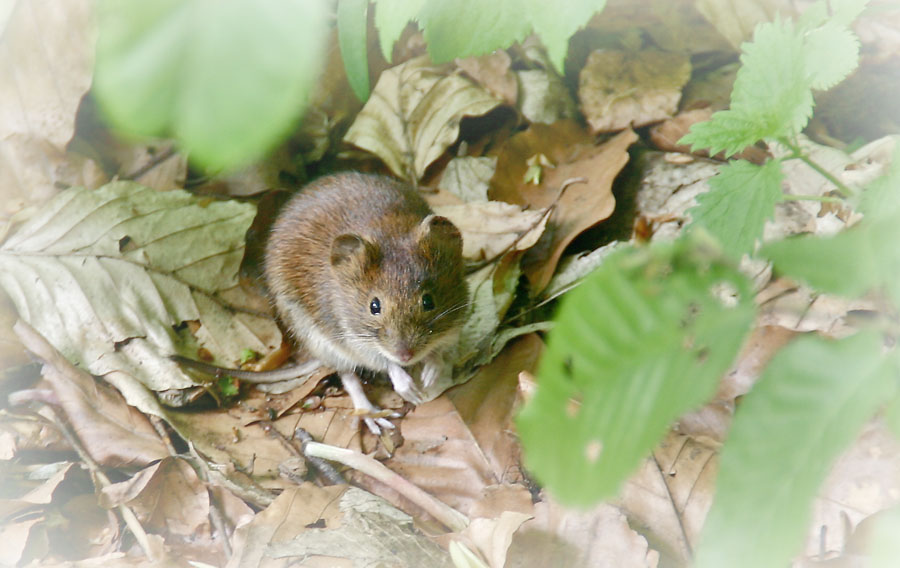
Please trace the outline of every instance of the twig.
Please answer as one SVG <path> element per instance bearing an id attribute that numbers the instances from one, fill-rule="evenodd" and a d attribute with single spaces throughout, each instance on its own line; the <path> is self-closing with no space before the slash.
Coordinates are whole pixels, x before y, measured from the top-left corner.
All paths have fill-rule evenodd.
<path id="1" fill-rule="evenodd" d="M 373 458 L 351 450 L 310 441 L 304 442 L 303 449 L 304 454 L 338 462 L 364 473 L 385 484 L 407 498 L 454 532 L 462 531 L 470 522 L 466 516 L 436 499 L 420 488 L 401 477 Z"/>
<path id="2" fill-rule="evenodd" d="M 332 485 L 346 484 L 346 480 L 333 466 L 324 459 L 315 456 L 307 455 L 302 451 L 303 456 L 314 469 L 325 479 Z M 311 435 L 303 428 L 297 428 L 294 433 L 294 438 L 302 441 L 303 447 L 306 443 L 314 441 Z"/>

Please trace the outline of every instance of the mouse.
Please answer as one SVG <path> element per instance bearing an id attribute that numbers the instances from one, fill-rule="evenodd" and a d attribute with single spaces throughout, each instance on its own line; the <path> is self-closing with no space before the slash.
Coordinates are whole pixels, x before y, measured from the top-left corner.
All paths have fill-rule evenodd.
<path id="1" fill-rule="evenodd" d="M 372 432 L 379 435 L 380 427 L 394 428 L 388 419 L 371 417 L 378 410 L 368 401 L 360 381 L 360 371 L 387 373 L 396 392 L 404 399 L 415 404 L 422 401 L 422 394 L 409 369 L 420 369 L 420 382 L 428 388 L 445 370 L 444 353 L 457 343 L 469 305 L 462 250 L 462 235 L 449 219 L 435 214 L 414 186 L 382 175 L 346 171 L 321 177 L 306 185 L 284 205 L 272 227 L 265 250 L 263 272 L 275 310 L 294 341 L 307 351 L 314 361 L 336 369 L 350 398 Z M 294 367 L 261 373 L 241 372 L 238 376 L 252 382 L 270 382 L 299 374 Z"/>

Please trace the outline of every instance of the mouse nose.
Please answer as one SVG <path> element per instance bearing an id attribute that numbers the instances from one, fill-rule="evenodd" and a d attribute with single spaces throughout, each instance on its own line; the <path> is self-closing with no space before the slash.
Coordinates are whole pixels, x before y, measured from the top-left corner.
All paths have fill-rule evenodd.
<path id="1" fill-rule="evenodd" d="M 414 353 L 409 347 L 405 346 L 400 346 L 395 354 L 402 363 L 406 363 L 412 360 Z"/>

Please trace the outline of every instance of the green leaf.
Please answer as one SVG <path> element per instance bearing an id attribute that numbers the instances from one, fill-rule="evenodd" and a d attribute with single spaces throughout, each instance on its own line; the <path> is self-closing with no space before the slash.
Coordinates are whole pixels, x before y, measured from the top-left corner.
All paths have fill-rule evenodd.
<path id="1" fill-rule="evenodd" d="M 108 118 L 123 132 L 143 136 L 175 136 L 195 161 L 211 169 L 237 168 L 261 156 L 285 135 L 302 112 L 316 80 L 323 54 L 326 25 L 326 3 L 322 0 L 263 1 L 250 3 L 207 0 L 166 0 L 147 2 L 104 0 L 97 4 L 98 32 L 94 91 Z"/>
<path id="2" fill-rule="evenodd" d="M 829 21 L 823 26 L 810 31 L 804 36 L 805 62 L 805 67 L 813 89 L 825 90 L 831 88 L 842 80 L 858 66 L 859 42 L 855 34 L 846 27 Z"/>
<path id="3" fill-rule="evenodd" d="M 697 197 L 698 205 L 690 210 L 693 221 L 692 226 L 700 226 L 716 237 L 727 253 L 734 258 L 740 258 L 743 254 L 752 252 L 755 243 L 762 235 L 765 222 L 773 216 L 775 205 L 782 197 L 781 183 L 783 178 L 780 160 L 770 160 L 761 167 L 743 160 L 729 162 L 721 168 L 719 174 L 709 180 L 710 191 Z"/>
<path id="4" fill-rule="evenodd" d="M 177 352 L 193 357 L 201 345 L 221 361 L 233 367 L 244 348 L 267 353 L 281 344 L 281 335 L 273 320 L 247 314 L 235 315 L 233 307 L 250 304 L 236 287 L 238 271 L 244 251 L 244 236 L 254 217 L 255 206 L 231 201 L 205 202 L 182 190 L 160 192 L 129 182 L 116 182 L 95 190 L 71 188 L 58 195 L 21 226 L 0 247 L 0 286 L 8 292 L 21 318 L 35 328 L 70 361 L 114 383 L 130 403 L 147 412 L 157 413 L 142 402 L 146 389 L 163 390 L 193 386 L 195 382 L 166 357 Z M 175 333 L 187 321 L 199 323 L 194 337 Z"/>
<path id="5" fill-rule="evenodd" d="M 708 399 L 737 353 L 753 321 L 754 310 L 749 281 L 694 237 L 674 243 L 615 252 L 573 292 L 565 296 L 538 373 L 538 391 L 517 417 L 517 425 L 529 470 L 563 503 L 583 505 L 614 495 L 621 482 L 632 473 L 677 417 Z M 728 306 L 714 292 L 722 286 L 735 291 Z"/>
<path id="6" fill-rule="evenodd" d="M 810 517 L 812 501 L 835 458 L 851 443 L 884 400 L 896 390 L 882 355 L 882 342 L 879 334 L 861 333 L 837 342 L 811 336 L 796 340 L 776 355 L 753 390 L 743 399 L 721 455 L 715 500 L 706 522 L 695 564 L 696 568 L 787 566 L 801 547 Z"/>
<path id="7" fill-rule="evenodd" d="M 339 0 L 337 7 L 338 38 L 343 62 L 351 88 L 357 98 L 361 101 L 366 101 L 370 95 L 367 44 L 367 24 L 368 0 Z"/>
<path id="8" fill-rule="evenodd" d="M 550 60 L 555 68 L 560 74 L 564 74 L 564 63 L 568 48 L 569 41 L 576 31 L 587 23 L 594 14 L 601 11 L 605 6 L 607 0 L 571 0 L 564 2 L 548 2 L 544 0 L 526 0 L 522 9 L 522 14 L 527 14 L 535 31 L 540 37 L 547 50 Z"/>
<path id="9" fill-rule="evenodd" d="M 830 4 L 832 12 L 832 21 L 838 24 L 849 26 L 862 12 L 866 7 L 869 0 L 830 0 Z"/>
<path id="10" fill-rule="evenodd" d="M 870 221 L 865 220 L 833 237 L 825 238 L 806 236 L 793 238 L 767 244 L 761 250 L 761 255 L 772 260 L 777 271 L 805 281 L 819 290 L 850 297 L 858 297 L 871 290 L 884 290 L 900 307 L 900 249 L 897 245 L 900 240 L 900 216 L 896 216 Z"/>
<path id="11" fill-rule="evenodd" d="M 753 116 L 740 110 L 725 110 L 714 113 L 710 120 L 694 124 L 688 133 L 679 140 L 679 144 L 690 144 L 692 152 L 707 148 L 712 156 L 724 151 L 725 158 L 736 154 L 764 137 L 767 132 L 762 125 L 758 124 Z"/>
<path id="12" fill-rule="evenodd" d="M 409 22 L 417 17 L 426 0 L 377 0 L 375 7 L 374 23 L 379 32 L 379 41 L 382 52 L 387 62 L 392 62 L 392 53 L 394 45 Z"/>
<path id="13" fill-rule="evenodd" d="M 753 116 L 763 132 L 761 139 L 773 139 L 797 133 L 805 126 L 812 112 L 813 102 L 809 80 L 804 66 L 806 53 L 802 36 L 789 21 L 777 20 L 769 23 L 760 24 L 755 31 L 753 41 L 744 45 L 741 57 L 742 66 L 737 74 L 732 95 L 731 108 Z"/>
<path id="14" fill-rule="evenodd" d="M 428 52 L 435 63 L 449 62 L 455 58 L 473 56 L 489 53 L 497 49 L 503 49 L 525 38 L 531 27 L 520 0 L 498 0 L 487 2 L 480 0 L 458 0 L 451 2 L 444 0 L 429 0 L 419 14 L 419 19 L 428 48 Z"/>

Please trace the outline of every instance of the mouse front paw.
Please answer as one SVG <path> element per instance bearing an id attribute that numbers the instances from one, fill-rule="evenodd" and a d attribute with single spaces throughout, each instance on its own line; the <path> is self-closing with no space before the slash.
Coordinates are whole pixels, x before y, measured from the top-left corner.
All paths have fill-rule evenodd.
<path id="1" fill-rule="evenodd" d="M 391 364 L 388 368 L 388 374 L 394 389 L 403 399 L 415 404 L 420 404 L 424 399 L 424 395 L 407 371 L 403 368 L 395 364 Z"/>
<path id="2" fill-rule="evenodd" d="M 382 432 L 381 428 L 390 429 L 396 428 L 387 417 L 380 417 L 372 416 L 381 412 L 369 401 L 364 392 L 359 378 L 355 373 L 349 372 L 340 375 L 344 389 L 350 397 L 353 403 L 355 411 L 363 418 L 364 422 L 368 428 L 375 436 L 379 436 Z"/>

